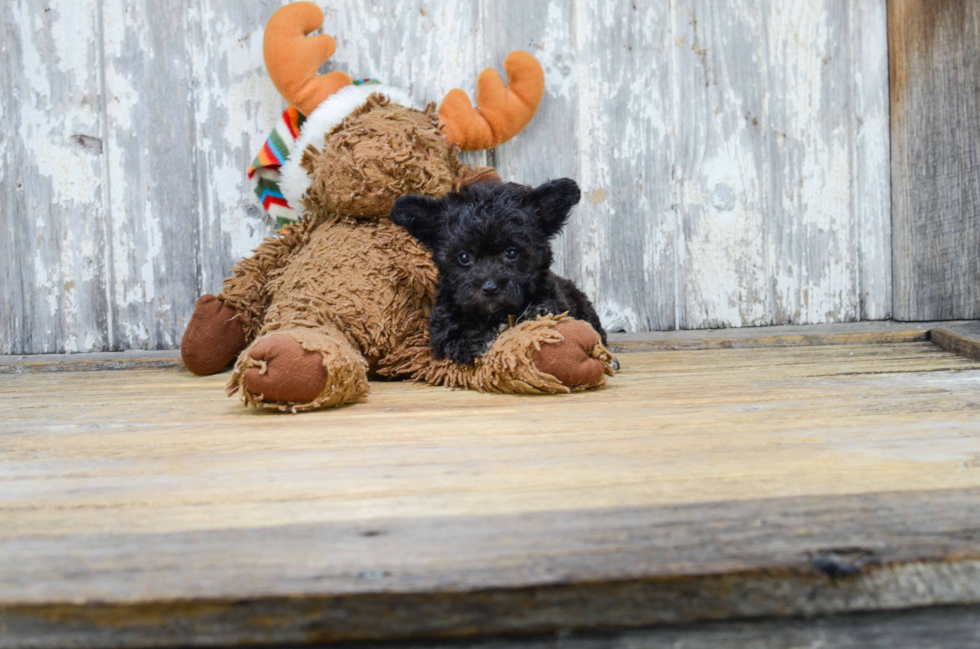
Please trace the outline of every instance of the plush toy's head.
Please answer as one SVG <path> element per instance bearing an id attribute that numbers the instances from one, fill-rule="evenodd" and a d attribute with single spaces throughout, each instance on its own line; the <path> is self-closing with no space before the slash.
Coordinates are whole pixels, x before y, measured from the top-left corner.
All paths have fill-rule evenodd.
<path id="1" fill-rule="evenodd" d="M 319 148 L 313 143 L 304 151 L 300 165 L 311 182 L 302 200 L 305 207 L 321 212 L 343 214 L 361 218 L 379 217 L 388 213 L 396 199 L 407 194 L 442 196 L 456 187 L 458 173 L 461 169 L 454 150 L 439 130 L 433 106 L 421 111 L 392 102 L 386 95 L 376 93 L 369 96 L 364 104 L 349 114 L 334 131 L 326 135 Z"/>
<path id="2" fill-rule="evenodd" d="M 264 46 L 267 69 L 278 90 L 294 108 L 284 116 L 285 127 L 279 129 L 278 139 L 271 138 L 249 174 L 267 208 L 279 198 L 286 209 L 365 218 L 386 218 L 395 200 L 403 195 L 416 194 L 438 197 L 473 182 L 497 179 L 492 168 L 473 169 L 456 161 L 457 151 L 491 148 L 515 136 L 534 116 L 543 94 L 543 70 L 531 54 L 513 51 L 504 62 L 508 83 L 507 87 L 493 69 L 484 70 L 478 81 L 476 110 L 459 88 L 449 92 L 437 113 L 434 103 L 421 108 L 402 90 L 374 83 L 352 82 L 349 76 L 338 71 L 319 76 L 318 69 L 333 53 L 336 46 L 332 36 L 306 36 L 322 24 L 323 12 L 311 2 L 297 2 L 277 10 L 267 23 Z"/>

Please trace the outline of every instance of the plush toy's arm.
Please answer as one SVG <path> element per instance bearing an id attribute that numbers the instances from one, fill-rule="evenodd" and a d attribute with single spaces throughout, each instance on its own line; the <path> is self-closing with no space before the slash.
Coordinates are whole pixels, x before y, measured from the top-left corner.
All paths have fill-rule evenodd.
<path id="1" fill-rule="evenodd" d="M 408 375 L 415 379 L 438 385 L 467 388 L 485 392 L 527 394 L 552 394 L 599 387 L 605 383 L 605 375 L 613 375 L 612 356 L 601 343 L 592 327 L 585 322 L 561 316 L 545 316 L 535 320 L 523 322 L 501 334 L 487 353 L 473 365 L 460 365 L 449 359 L 435 359 L 425 337 L 420 335 L 392 356 L 393 364 L 379 371 L 379 375 L 392 377 Z"/>
<path id="2" fill-rule="evenodd" d="M 277 235 L 266 238 L 254 251 L 252 256 L 242 259 L 232 270 L 232 276 L 225 280 L 223 289 L 218 298 L 233 308 L 240 316 L 247 344 L 251 342 L 262 328 L 264 317 L 271 298 L 266 289 L 267 283 L 273 273 L 285 265 L 292 255 L 308 242 L 310 233 L 317 223 L 309 216 L 298 222 L 286 226 Z"/>

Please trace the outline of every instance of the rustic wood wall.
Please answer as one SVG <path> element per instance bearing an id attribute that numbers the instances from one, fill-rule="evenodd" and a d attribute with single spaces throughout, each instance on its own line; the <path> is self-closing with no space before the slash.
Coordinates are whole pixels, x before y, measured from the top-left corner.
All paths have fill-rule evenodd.
<path id="1" fill-rule="evenodd" d="M 889 0 L 892 198 L 894 206 L 894 308 L 896 318 L 907 320 L 980 319 L 980 109 L 980 4 L 974 0 L 952 0 L 945 2 L 922 2 L 918 0 Z"/>
<path id="2" fill-rule="evenodd" d="M 330 67 L 404 86 L 419 100 L 438 100 L 456 84 L 471 92 L 479 70 L 519 47 L 536 54 L 546 68 L 547 90 L 541 111 L 524 134 L 486 156 L 509 178 L 531 183 L 562 175 L 578 178 L 586 197 L 559 244 L 558 269 L 586 287 L 611 331 L 826 322 L 886 318 L 892 314 L 886 11 L 884 0 L 668 0 L 647 2 L 594 0 L 405 1 L 335 0 L 326 4 L 326 28 L 340 44 Z M 262 26 L 280 0 L 5 0 L 0 6 L 0 151 L 0 354 L 176 347 L 198 294 L 217 290 L 228 268 L 272 230 L 247 191 L 245 170 L 283 106 L 261 65 Z"/>

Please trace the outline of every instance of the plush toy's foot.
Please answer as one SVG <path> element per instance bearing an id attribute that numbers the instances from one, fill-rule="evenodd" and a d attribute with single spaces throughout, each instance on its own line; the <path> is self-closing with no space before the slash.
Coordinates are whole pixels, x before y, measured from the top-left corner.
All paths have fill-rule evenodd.
<path id="1" fill-rule="evenodd" d="M 195 310 L 182 338 L 181 347 L 181 355 L 184 363 L 188 370 L 197 375 L 209 375 L 221 371 L 230 364 L 245 346 L 245 338 L 239 314 L 235 310 L 213 295 L 205 294 L 197 301 Z"/>
<path id="2" fill-rule="evenodd" d="M 554 328 L 563 336 L 561 341 L 542 345 L 533 358 L 534 364 L 540 371 L 555 377 L 566 387 L 573 389 L 596 385 L 602 382 L 607 371 L 607 367 L 614 368 L 618 365 L 601 344 L 601 340 L 597 333 L 588 323 L 580 320 L 567 319 L 558 323 Z"/>
<path id="3" fill-rule="evenodd" d="M 310 329 L 292 329 L 272 332 L 260 337 L 240 355 L 228 388 L 229 394 L 240 393 L 246 404 L 286 411 L 302 411 L 341 405 L 361 400 L 368 394 L 366 363 L 358 352 L 338 334 Z"/>
<path id="4" fill-rule="evenodd" d="M 327 382 L 327 372 L 320 352 L 305 350 L 299 342 L 286 335 L 272 335 L 261 340 L 249 350 L 249 357 L 257 363 L 244 372 L 244 389 L 268 402 L 293 402 L 300 403 L 314 401 L 322 391 Z"/>

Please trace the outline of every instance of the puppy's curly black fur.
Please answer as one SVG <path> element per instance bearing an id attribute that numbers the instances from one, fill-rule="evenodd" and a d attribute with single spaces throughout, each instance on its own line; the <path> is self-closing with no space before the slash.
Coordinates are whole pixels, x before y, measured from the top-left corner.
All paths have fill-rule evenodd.
<path id="1" fill-rule="evenodd" d="M 415 195 L 398 198 L 390 214 L 391 221 L 405 228 L 431 250 L 440 275 L 436 302 L 429 321 L 432 349 L 437 358 L 448 358 L 460 364 L 471 364 L 488 349 L 511 316 L 520 321 L 541 315 L 566 313 L 590 323 L 606 344 L 606 334 L 591 302 L 572 282 L 549 271 L 553 258 L 551 239 L 560 232 L 581 195 L 576 183 L 569 179 L 558 179 L 533 188 L 511 183 L 475 184 L 437 200 Z"/>

